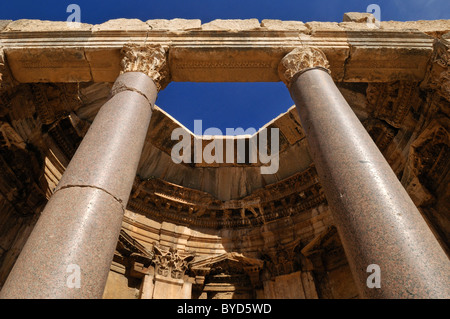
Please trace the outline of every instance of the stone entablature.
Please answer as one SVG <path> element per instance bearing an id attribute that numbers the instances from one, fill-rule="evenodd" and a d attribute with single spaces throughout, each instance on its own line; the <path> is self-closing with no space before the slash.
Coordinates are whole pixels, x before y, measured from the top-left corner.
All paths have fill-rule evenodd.
<path id="1" fill-rule="evenodd" d="M 0 47 L 4 48 L 14 78 L 20 82 L 113 82 L 120 71 L 120 49 L 127 43 L 151 43 L 169 47 L 168 57 L 170 72 L 173 81 L 236 81 L 279 81 L 277 66 L 282 57 L 298 46 L 312 46 L 323 50 L 329 61 L 334 80 L 375 82 L 397 80 L 420 81 L 425 75 L 427 63 L 433 50 L 433 35 L 448 39 L 449 20 L 395 23 L 382 22 L 380 29 L 367 28 L 366 23 L 352 22 L 335 23 L 329 22 L 311 22 L 307 23 L 286 21 L 263 20 L 261 24 L 255 19 L 251 20 L 215 21 L 201 25 L 197 22 L 183 21 L 159 21 L 155 23 L 121 19 L 96 26 L 83 25 L 78 29 L 67 26 L 65 22 L 57 22 L 33 20 L 21 20 L 5 23 L 0 33 Z M 54 67 L 64 65 L 64 73 Z"/>

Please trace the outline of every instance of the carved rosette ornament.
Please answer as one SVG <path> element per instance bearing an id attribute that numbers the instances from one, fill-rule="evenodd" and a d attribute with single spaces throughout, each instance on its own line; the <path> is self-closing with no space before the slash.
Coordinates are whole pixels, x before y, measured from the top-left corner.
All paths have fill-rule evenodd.
<path id="1" fill-rule="evenodd" d="M 300 47 L 295 49 L 286 55 L 280 62 L 278 66 L 278 73 L 280 78 L 286 85 L 289 88 L 295 76 L 309 69 L 314 68 L 321 68 L 326 69 L 330 74 L 329 67 L 329 63 L 324 53 L 320 49 L 313 47 Z"/>
<path id="2" fill-rule="evenodd" d="M 121 66 L 121 74 L 128 72 L 141 72 L 149 76 L 154 82 L 157 87 L 158 91 L 165 88 L 170 83 L 170 74 L 167 62 L 167 49 L 160 45 L 154 45 L 150 44 L 144 45 L 128 43 L 124 45 L 121 51 L 122 55 Z"/>

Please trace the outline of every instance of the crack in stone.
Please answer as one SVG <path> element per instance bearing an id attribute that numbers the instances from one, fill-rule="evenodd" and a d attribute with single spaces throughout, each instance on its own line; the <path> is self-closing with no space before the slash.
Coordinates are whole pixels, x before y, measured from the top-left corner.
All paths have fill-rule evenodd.
<path id="1" fill-rule="evenodd" d="M 125 212 L 125 208 L 123 204 L 123 200 L 117 197 L 106 190 L 102 188 L 96 186 L 90 185 L 65 185 L 55 191 L 53 195 L 57 193 L 59 191 L 65 189 L 78 187 L 81 188 L 91 188 L 103 191 L 104 192 L 112 197 L 119 203 L 122 208 L 123 212 Z"/>
<path id="2" fill-rule="evenodd" d="M 134 88 L 126 86 L 125 84 L 120 82 L 118 84 L 116 81 L 115 88 L 112 90 L 111 95 L 112 96 L 122 92 L 129 91 L 134 92 L 139 94 L 145 98 L 149 104 L 152 110 L 153 110 L 153 106 L 152 104 L 146 95 L 142 92 Z"/>
<path id="3" fill-rule="evenodd" d="M 344 82 L 345 82 L 347 74 L 347 67 L 349 62 L 351 58 L 352 52 L 352 46 L 347 40 L 349 47 L 349 51 L 347 56 L 344 61 L 343 66 L 343 75 L 341 81 Z"/>
<path id="4" fill-rule="evenodd" d="M 90 77 L 91 77 L 91 81 L 94 81 L 94 79 L 92 71 L 92 67 L 90 62 L 88 58 L 87 59 L 86 50 L 83 50 L 83 54 L 86 61 L 89 67 Z"/>

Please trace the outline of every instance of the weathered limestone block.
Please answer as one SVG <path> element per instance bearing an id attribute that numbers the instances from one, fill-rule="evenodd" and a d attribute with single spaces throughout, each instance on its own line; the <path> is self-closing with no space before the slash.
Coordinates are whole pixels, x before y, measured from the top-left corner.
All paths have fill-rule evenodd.
<path id="1" fill-rule="evenodd" d="M 264 292 L 265 298 L 270 299 L 307 299 L 304 290 L 302 280 L 301 272 L 299 271 L 294 273 L 278 276 L 272 280 L 264 282 Z"/>
<path id="2" fill-rule="evenodd" d="M 261 27 L 267 28 L 268 30 L 275 31 L 289 31 L 293 30 L 295 31 L 306 32 L 309 30 L 302 21 L 286 21 L 271 19 L 264 19 L 261 23 Z"/>
<path id="3" fill-rule="evenodd" d="M 347 82 L 385 82 L 402 80 L 407 81 L 422 81 L 427 71 L 427 66 L 432 53 L 432 47 L 433 39 L 427 35 L 418 31 L 386 33 L 374 28 L 374 31 L 347 31 L 348 41 L 350 48 L 349 56 L 345 63 L 345 75 L 343 80 Z M 381 43 L 376 41 L 382 37 L 390 39 L 391 40 Z M 411 41 L 411 34 L 414 34 L 414 41 Z"/>
<path id="4" fill-rule="evenodd" d="M 71 22 L 61 21 L 32 20 L 26 19 L 22 19 L 11 22 L 7 26 L 2 32 L 50 32 L 77 31 L 90 31 L 92 27 L 91 24 Z"/>
<path id="5" fill-rule="evenodd" d="M 244 49 L 232 49 L 226 44 L 222 44 L 224 45 L 212 47 L 206 50 L 190 47 L 181 46 L 171 48 L 169 54 L 169 63 L 173 81 L 206 82 L 274 82 L 279 81 L 276 71 L 276 66 L 285 52 L 281 49 L 276 47 L 266 47 L 262 50 Z M 223 29 L 223 31 L 238 32 L 237 28 L 233 27 L 230 29 Z M 214 29 L 214 31 L 221 31 L 221 29 Z"/>
<path id="6" fill-rule="evenodd" d="M 151 30 L 160 30 L 179 31 L 183 30 L 184 31 L 197 29 L 201 29 L 201 19 L 181 19 L 177 18 L 177 19 L 168 20 L 164 19 L 160 19 L 148 20 L 146 22 L 148 26 L 149 26 Z"/>
<path id="7" fill-rule="evenodd" d="M 92 32 L 107 31 L 124 31 L 128 32 L 135 31 L 147 31 L 151 28 L 144 22 L 138 19 L 129 19 L 121 18 L 119 19 L 112 19 L 101 24 L 95 25 L 92 28 Z"/>
<path id="8" fill-rule="evenodd" d="M 83 48 L 48 49 L 36 48 L 28 48 L 26 49 L 7 49 L 7 55 L 10 69 L 15 79 L 20 83 L 31 82 L 88 82 L 92 80 L 90 65 L 86 58 L 85 53 Z"/>
<path id="9" fill-rule="evenodd" d="M 311 34 L 314 34 L 315 32 L 322 31 L 345 31 L 342 27 L 341 28 L 337 22 L 325 22 L 311 21 L 313 22 L 309 22 L 305 23 L 305 26 L 309 29 Z"/>
<path id="10" fill-rule="evenodd" d="M 102 298 L 105 299 L 138 299 L 140 292 L 140 280 L 134 278 L 130 278 L 126 276 L 126 270 L 124 266 L 116 262 L 112 262 L 111 269 L 109 272 L 104 292 Z"/>
<path id="11" fill-rule="evenodd" d="M 251 30 L 258 29 L 260 28 L 260 22 L 256 19 L 237 19 L 227 20 L 217 19 L 210 22 L 206 23 L 202 25 L 202 30 L 212 30 L 235 31 L 235 32 Z"/>
<path id="12" fill-rule="evenodd" d="M 90 67 L 93 82 L 111 82 L 111 79 L 115 79 L 120 73 L 120 50 L 101 49 L 101 48 L 96 49 L 86 48 L 84 53 L 87 61 Z"/>
<path id="13" fill-rule="evenodd" d="M 376 30 L 378 29 L 376 25 L 373 23 L 365 23 L 347 22 L 342 22 L 337 25 L 345 30 L 360 30 L 369 31 Z"/>
<path id="14" fill-rule="evenodd" d="M 402 22 L 404 21 L 381 21 L 380 28 L 386 30 L 417 30 L 428 34 L 435 37 L 438 37 L 450 31 L 450 19 L 447 20 L 443 19 L 441 20 L 428 20 L 408 21 Z"/>
<path id="15" fill-rule="evenodd" d="M 13 21 L 11 20 L 0 20 L 0 31 L 1 31 L 7 27 L 8 25 L 9 24 Z"/>
<path id="16" fill-rule="evenodd" d="M 348 13 L 344 13 L 343 19 L 343 23 L 344 22 L 367 23 L 365 22 L 373 23 L 375 22 L 375 18 L 372 13 L 362 12 L 346 12 Z"/>

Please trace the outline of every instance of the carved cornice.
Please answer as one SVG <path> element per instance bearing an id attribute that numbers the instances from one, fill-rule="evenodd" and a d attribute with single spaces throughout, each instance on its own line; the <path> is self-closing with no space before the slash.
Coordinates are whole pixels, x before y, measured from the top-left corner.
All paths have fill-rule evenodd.
<path id="1" fill-rule="evenodd" d="M 300 47 L 295 49 L 286 55 L 280 62 L 278 66 L 278 73 L 281 80 L 285 83 L 287 87 L 290 87 L 291 83 L 295 76 L 309 69 L 314 68 L 321 68 L 326 69 L 330 74 L 329 67 L 329 63 L 326 56 L 320 49 L 313 47 Z"/>
<path id="2" fill-rule="evenodd" d="M 235 200 L 222 201 L 209 194 L 199 190 L 188 188 L 158 179 L 151 179 L 143 181 L 137 179 L 134 186 L 129 204 L 131 210 L 142 213 L 158 220 L 168 220 L 185 225 L 210 228 L 225 228 L 248 227 L 258 225 L 281 218 L 294 215 L 318 205 L 326 201 L 314 167 L 310 167 L 304 171 L 296 174 L 286 179 L 254 191 L 252 194 L 241 199 Z"/>
<path id="3" fill-rule="evenodd" d="M 127 72 L 142 72 L 152 78 L 158 89 L 158 91 L 166 87 L 170 81 L 170 74 L 167 62 L 167 49 L 160 45 L 151 45 L 125 44 L 121 51 L 122 55 L 121 66 L 122 67 L 121 74 Z"/>

